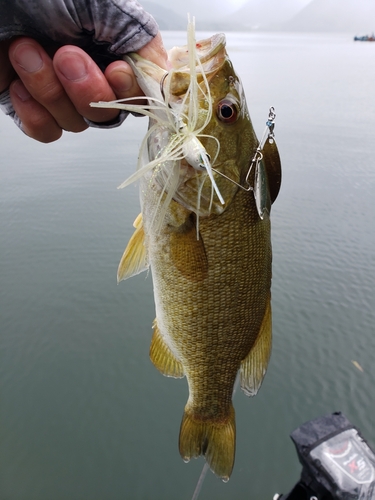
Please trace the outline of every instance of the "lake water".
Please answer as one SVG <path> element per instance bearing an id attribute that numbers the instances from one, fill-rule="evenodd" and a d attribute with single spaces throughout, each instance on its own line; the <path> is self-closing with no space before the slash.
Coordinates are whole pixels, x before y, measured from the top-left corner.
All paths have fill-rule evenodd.
<path id="1" fill-rule="evenodd" d="M 0 277 L 1 402 L 0 477 L 0 500 L 191 500 L 204 461 L 200 459 L 184 464 L 178 453 L 178 431 L 187 393 L 186 381 L 165 378 L 156 371 L 148 357 L 154 311 L 151 276 L 140 275 L 117 286 L 116 277 L 117 264 L 133 229 L 132 223 L 139 210 L 137 187 L 115 189 L 135 168 L 137 152 L 148 121 L 132 117 L 119 129 L 109 131 L 91 130 L 79 135 L 67 134 L 55 144 L 41 145 L 22 135 L 6 117 L 0 116 Z M 283 185 L 272 212 L 274 261 L 273 290 L 274 347 L 269 369 L 260 393 L 251 400 L 238 391 L 234 398 L 237 420 L 237 454 L 233 475 L 226 485 L 209 472 L 200 495 L 200 500 L 270 500 L 275 492 L 288 492 L 300 476 L 300 465 L 288 434 L 303 422 L 337 410 L 343 411 L 375 447 L 375 137 L 375 44 L 353 43 L 351 35 L 228 34 L 228 51 L 245 88 L 249 108 L 258 137 L 263 132 L 270 104 L 277 112 L 275 132 L 283 164 Z M 166 48 L 184 43 L 186 34 L 164 32 Z M 361 364 L 362 373 L 351 361 Z"/>

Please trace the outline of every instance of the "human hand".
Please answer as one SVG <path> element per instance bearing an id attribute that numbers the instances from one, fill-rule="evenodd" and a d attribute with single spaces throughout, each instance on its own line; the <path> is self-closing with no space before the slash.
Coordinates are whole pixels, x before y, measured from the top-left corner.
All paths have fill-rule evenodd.
<path id="1" fill-rule="evenodd" d="M 63 130 L 78 132 L 85 130 L 88 126 L 84 119 L 100 123 L 115 120 L 119 112 L 115 109 L 91 108 L 89 104 L 96 101 L 108 101 L 142 95 L 130 66 L 124 61 L 120 60 L 110 63 L 103 73 L 91 57 L 79 47 L 68 45 L 63 46 L 51 57 L 41 45 L 30 37 L 20 37 L 10 41 L 0 42 L 0 92 L 9 87 L 11 100 L 15 111 L 21 121 L 23 131 L 29 136 L 39 141 L 48 143 L 60 138 Z M 167 66 L 167 57 L 160 33 L 137 52 L 162 67 Z"/>

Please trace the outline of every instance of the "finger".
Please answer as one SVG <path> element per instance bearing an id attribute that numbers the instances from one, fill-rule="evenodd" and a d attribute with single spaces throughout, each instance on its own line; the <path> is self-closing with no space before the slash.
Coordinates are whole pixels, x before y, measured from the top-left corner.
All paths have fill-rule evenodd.
<path id="1" fill-rule="evenodd" d="M 7 89 L 15 76 L 15 72 L 9 60 L 8 52 L 9 48 L 10 41 L 4 41 L 0 43 L 0 93 Z"/>
<path id="2" fill-rule="evenodd" d="M 135 76 L 129 64 L 124 61 L 117 61 L 106 67 L 105 75 L 110 85 L 114 91 L 118 99 L 140 96 L 144 95 L 143 91 L 139 87 Z M 166 70 L 169 66 L 167 53 L 164 48 L 160 32 L 150 42 L 137 52 L 144 58 L 153 62 Z M 134 103 L 140 103 L 143 101 L 134 101 Z"/>
<path id="3" fill-rule="evenodd" d="M 35 100 L 28 91 L 21 80 L 17 79 L 10 85 L 10 94 L 14 110 L 20 119 L 22 124 L 22 128 L 25 133 L 32 138 L 41 142 L 47 143 L 52 142 L 60 138 L 62 134 L 62 129 L 46 108 Z"/>
<path id="4" fill-rule="evenodd" d="M 135 97 L 144 95 L 137 82 L 136 78 L 132 69 L 128 63 L 124 61 L 115 61 L 107 67 L 104 74 L 109 84 L 113 90 L 116 96 L 116 99 L 121 99 Z"/>
<path id="5" fill-rule="evenodd" d="M 33 98 L 39 103 L 53 116 L 60 128 L 71 131 L 76 132 L 82 131 L 86 128 L 86 124 L 72 103 L 56 75 L 51 59 L 45 51 L 34 39 L 23 37 L 12 42 L 9 49 L 9 57 L 12 64 L 26 88 Z"/>
<path id="6" fill-rule="evenodd" d="M 56 74 L 72 102 L 79 113 L 86 118 L 94 122 L 106 122 L 115 119 L 119 112 L 114 109 L 90 108 L 90 102 L 105 101 L 111 101 L 116 99 L 116 95 L 109 84 L 105 76 L 89 55 L 79 48 L 74 46 L 64 46 L 57 51 L 54 57 L 53 62 Z"/>
<path id="7" fill-rule="evenodd" d="M 169 69 L 168 56 L 163 44 L 162 37 L 159 31 L 156 36 L 146 45 L 138 51 L 139 55 L 165 69 Z"/>

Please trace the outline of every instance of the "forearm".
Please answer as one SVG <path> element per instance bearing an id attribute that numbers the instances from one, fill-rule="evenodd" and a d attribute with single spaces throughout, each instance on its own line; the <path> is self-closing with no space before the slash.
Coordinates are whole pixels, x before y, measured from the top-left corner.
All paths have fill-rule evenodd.
<path id="1" fill-rule="evenodd" d="M 158 31 L 158 27 L 154 19 L 134 0 L 55 0 L 47 2 L 40 0 L 0 0 L 0 41 L 17 36 L 29 36 L 39 41 L 43 46 L 50 45 L 60 46 L 69 44 L 78 46 L 83 49 L 101 65 L 105 65 L 112 60 L 118 59 L 126 53 L 138 50 L 151 41 Z"/>

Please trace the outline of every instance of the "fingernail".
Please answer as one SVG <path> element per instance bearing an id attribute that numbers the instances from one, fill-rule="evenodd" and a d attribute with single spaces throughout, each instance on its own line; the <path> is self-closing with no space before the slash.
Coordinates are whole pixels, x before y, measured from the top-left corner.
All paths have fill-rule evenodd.
<path id="1" fill-rule="evenodd" d="M 24 85 L 20 80 L 16 80 L 12 85 L 13 90 L 19 98 L 23 102 L 27 100 L 31 97 L 31 95 L 28 91 Z"/>
<path id="2" fill-rule="evenodd" d="M 43 67 L 43 61 L 39 53 L 35 48 L 35 47 L 28 43 L 23 43 L 16 48 L 14 54 L 14 58 L 20 67 L 26 71 L 32 73 L 37 71 Z"/>
<path id="3" fill-rule="evenodd" d="M 88 74 L 85 60 L 78 54 L 74 52 L 67 52 L 60 55 L 57 62 L 57 66 L 59 70 L 65 77 L 67 79 L 71 81 L 78 81 L 84 79 Z"/>
<path id="4" fill-rule="evenodd" d="M 135 83 L 133 80 L 132 76 L 124 71 L 119 70 L 115 71 L 111 74 L 111 79 L 110 83 L 112 87 L 116 94 L 126 92 L 130 90 L 134 87 Z"/>

